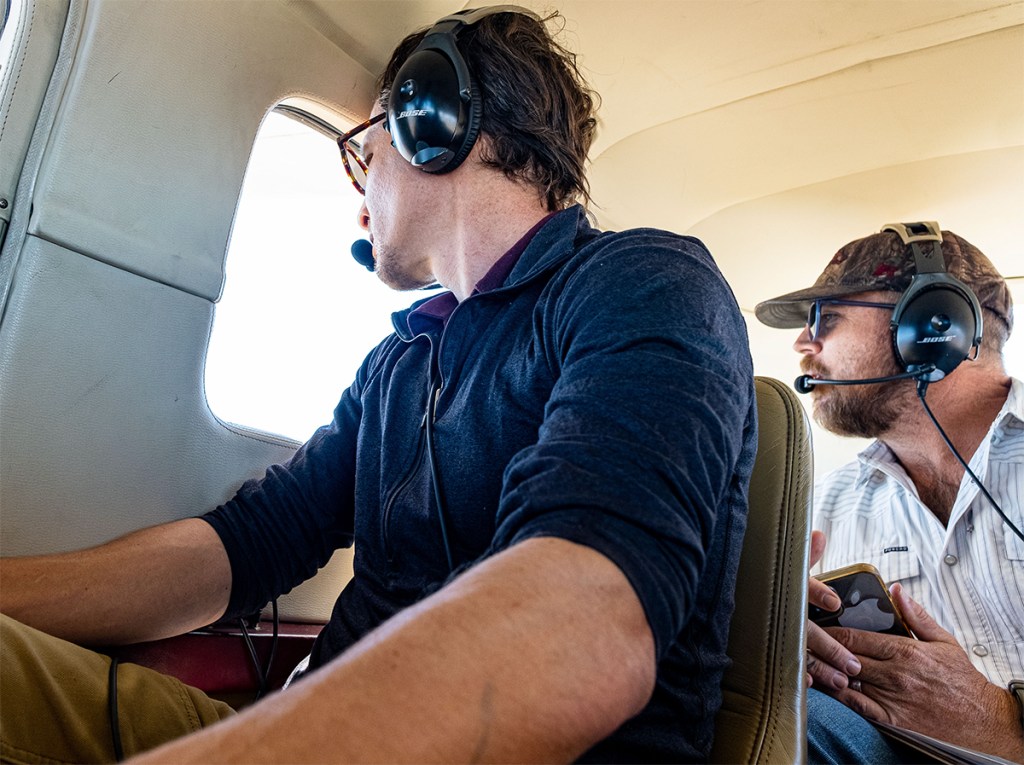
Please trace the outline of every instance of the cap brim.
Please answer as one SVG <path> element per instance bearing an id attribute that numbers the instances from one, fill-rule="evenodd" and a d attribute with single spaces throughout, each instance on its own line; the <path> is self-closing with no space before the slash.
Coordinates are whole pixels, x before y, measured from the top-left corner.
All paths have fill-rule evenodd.
<path id="1" fill-rule="evenodd" d="M 821 298 L 840 297 L 865 292 L 866 288 L 862 285 L 853 285 L 845 287 L 837 285 L 820 285 L 792 292 L 757 304 L 754 310 L 756 318 L 762 323 L 770 327 L 792 329 L 803 328 L 806 324 L 810 306 L 813 301 Z"/>

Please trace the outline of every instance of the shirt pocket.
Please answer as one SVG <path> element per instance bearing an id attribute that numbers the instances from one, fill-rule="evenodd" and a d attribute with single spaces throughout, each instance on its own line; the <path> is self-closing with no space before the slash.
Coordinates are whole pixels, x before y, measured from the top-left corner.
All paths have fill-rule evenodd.
<path id="1" fill-rule="evenodd" d="M 903 549 L 902 545 L 900 549 L 868 556 L 865 562 L 869 563 L 877 569 L 884 583 L 888 586 L 895 582 L 900 582 L 908 586 L 912 593 L 911 583 L 916 582 L 921 574 L 920 562 L 912 548 Z"/>

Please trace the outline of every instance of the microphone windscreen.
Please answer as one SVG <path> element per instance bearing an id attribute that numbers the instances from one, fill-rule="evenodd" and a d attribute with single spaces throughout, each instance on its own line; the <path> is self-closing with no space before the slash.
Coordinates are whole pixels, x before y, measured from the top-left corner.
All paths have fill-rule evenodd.
<path id="1" fill-rule="evenodd" d="M 375 268 L 375 262 L 373 256 L 373 245 L 365 239 L 355 240 L 351 247 L 351 253 L 356 262 L 363 266 L 372 272 Z"/>
<path id="2" fill-rule="evenodd" d="M 810 393 L 814 387 L 810 380 L 812 380 L 811 376 L 807 375 L 800 375 L 794 382 L 794 387 L 797 392 L 803 394 Z"/>

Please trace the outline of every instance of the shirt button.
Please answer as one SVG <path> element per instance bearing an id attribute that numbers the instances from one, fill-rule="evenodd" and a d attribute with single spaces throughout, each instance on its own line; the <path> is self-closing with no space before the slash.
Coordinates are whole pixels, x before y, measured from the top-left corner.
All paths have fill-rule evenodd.
<path id="1" fill-rule="evenodd" d="M 981 657 L 987 656 L 989 652 L 986 646 L 981 644 L 977 644 L 972 647 L 973 653 L 978 656 Z"/>
<path id="2" fill-rule="evenodd" d="M 947 565 L 952 566 L 958 562 L 958 558 L 955 555 L 949 554 L 944 557 L 944 561 Z"/>

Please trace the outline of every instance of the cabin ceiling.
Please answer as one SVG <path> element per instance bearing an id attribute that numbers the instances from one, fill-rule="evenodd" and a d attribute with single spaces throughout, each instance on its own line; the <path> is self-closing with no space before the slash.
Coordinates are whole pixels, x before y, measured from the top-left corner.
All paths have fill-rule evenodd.
<path id="1" fill-rule="evenodd" d="M 1024 274 L 1024 60 L 1024 2 L 991 0 L 637 0 L 520 0 L 539 14 L 557 9 L 564 18 L 563 42 L 577 52 L 584 72 L 602 97 L 599 134 L 590 156 L 595 215 L 606 229 L 650 224 L 700 235 L 709 244 L 747 311 L 759 300 L 810 283 L 837 247 L 892 220 L 935 219 L 983 248 L 1007 276 Z M 479 4 L 452 0 L 290 0 L 291 6 L 375 75 L 400 37 L 451 12 Z"/>

